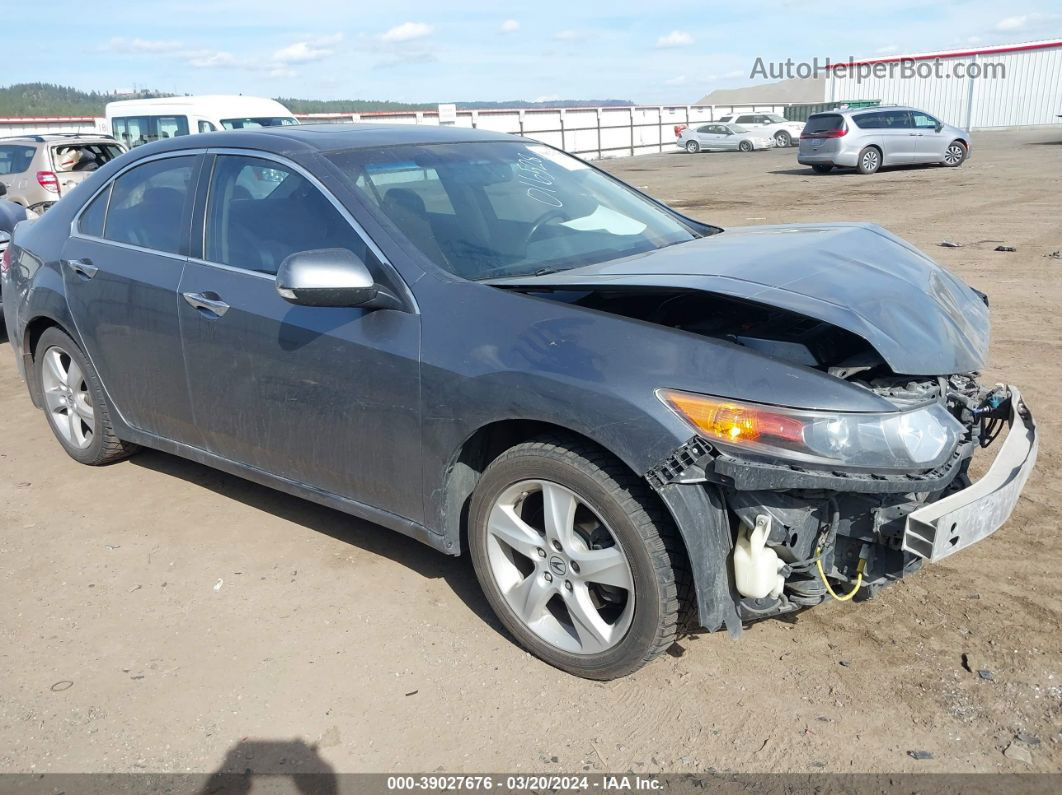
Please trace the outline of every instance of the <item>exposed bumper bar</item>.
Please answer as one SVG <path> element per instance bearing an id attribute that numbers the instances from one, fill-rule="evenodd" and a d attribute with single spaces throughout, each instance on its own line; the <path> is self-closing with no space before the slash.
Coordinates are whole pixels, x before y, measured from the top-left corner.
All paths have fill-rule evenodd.
<path id="1" fill-rule="evenodd" d="M 907 515 L 902 549 L 930 561 L 938 561 L 992 534 L 1007 521 L 1035 464 L 1038 447 L 1038 438 L 1034 421 L 1018 390 L 1010 387 L 1011 408 L 1008 433 L 996 458 L 985 475 L 968 487 Z"/>

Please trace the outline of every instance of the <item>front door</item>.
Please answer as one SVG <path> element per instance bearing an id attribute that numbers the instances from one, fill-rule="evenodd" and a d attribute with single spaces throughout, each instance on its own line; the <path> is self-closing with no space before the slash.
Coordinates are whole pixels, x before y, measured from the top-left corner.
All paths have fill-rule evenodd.
<path id="1" fill-rule="evenodd" d="M 938 131 L 939 123 L 937 119 L 921 111 L 913 111 L 912 116 L 913 126 L 916 136 L 918 159 L 923 162 L 933 163 L 942 161 L 946 147 L 950 142 L 945 135 Z"/>
<path id="2" fill-rule="evenodd" d="M 188 220 L 199 156 L 183 155 L 150 160 L 121 174 L 83 210 L 75 222 L 76 228 L 62 249 L 62 265 L 67 299 L 76 329 L 119 415 L 132 428 L 190 444 L 198 444 L 187 388 L 178 320 L 178 288 L 186 261 Z"/>
<path id="3" fill-rule="evenodd" d="M 419 316 L 406 311 L 296 306 L 279 297 L 273 276 L 288 255 L 311 249 L 344 248 L 353 252 L 384 278 L 381 265 L 364 240 L 315 184 L 292 165 L 240 155 L 217 155 L 205 210 L 202 259 L 190 260 L 180 286 L 180 313 L 189 382 L 196 417 L 209 451 L 224 458 L 418 521 L 424 517 L 420 491 Z"/>

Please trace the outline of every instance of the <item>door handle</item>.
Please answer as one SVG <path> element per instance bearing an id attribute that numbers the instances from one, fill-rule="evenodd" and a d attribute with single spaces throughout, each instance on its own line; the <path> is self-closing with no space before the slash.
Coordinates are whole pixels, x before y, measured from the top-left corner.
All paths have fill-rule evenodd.
<path id="1" fill-rule="evenodd" d="M 182 294 L 186 302 L 194 308 L 222 318 L 231 306 L 221 300 L 213 293 L 208 294 L 202 293 L 187 292 Z M 216 297 L 209 297 L 212 295 Z"/>
<path id="2" fill-rule="evenodd" d="M 97 273 L 99 269 L 87 258 L 80 258 L 82 259 L 63 260 L 64 264 L 77 275 L 87 280 L 93 278 Z"/>

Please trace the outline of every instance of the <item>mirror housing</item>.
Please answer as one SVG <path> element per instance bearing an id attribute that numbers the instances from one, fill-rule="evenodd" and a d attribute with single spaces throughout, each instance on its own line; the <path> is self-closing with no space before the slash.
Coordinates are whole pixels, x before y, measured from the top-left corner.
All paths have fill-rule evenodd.
<path id="1" fill-rule="evenodd" d="M 935 131 L 938 133 L 942 131 L 943 127 L 943 123 L 938 121 L 935 126 Z"/>
<path id="2" fill-rule="evenodd" d="M 295 305 L 326 307 L 356 307 L 369 309 L 402 308 L 401 301 L 387 288 L 377 283 L 365 263 L 352 252 L 346 249 L 333 248 L 297 252 L 287 257 L 281 264 L 276 276 L 276 290 L 281 297 Z"/>
<path id="3" fill-rule="evenodd" d="M 6 247 L 10 243 L 12 239 L 12 235 L 6 231 L 0 229 L 0 250 Z"/>
<path id="4" fill-rule="evenodd" d="M 0 197 L 4 196 L 7 192 L 7 190 L 6 185 L 2 182 L 0 182 Z"/>

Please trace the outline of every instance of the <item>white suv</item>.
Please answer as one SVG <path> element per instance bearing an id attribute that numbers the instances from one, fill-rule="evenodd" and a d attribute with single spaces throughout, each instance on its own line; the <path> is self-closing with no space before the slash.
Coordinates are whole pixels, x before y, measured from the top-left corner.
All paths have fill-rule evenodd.
<path id="1" fill-rule="evenodd" d="M 801 122 L 789 121 L 779 114 L 754 112 L 756 113 L 731 113 L 720 117 L 720 122 L 737 124 L 747 129 L 755 129 L 761 133 L 769 135 L 774 138 L 775 146 L 780 147 L 785 147 L 795 144 L 799 137 L 805 125 Z"/>

